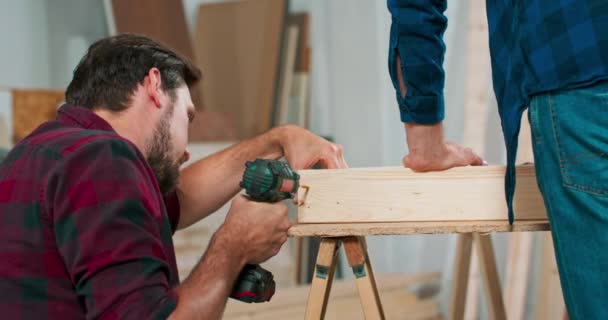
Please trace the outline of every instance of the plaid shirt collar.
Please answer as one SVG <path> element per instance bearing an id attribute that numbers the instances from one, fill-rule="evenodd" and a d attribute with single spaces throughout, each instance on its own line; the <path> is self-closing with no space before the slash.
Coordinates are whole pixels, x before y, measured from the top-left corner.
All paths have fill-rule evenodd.
<path id="1" fill-rule="evenodd" d="M 75 125 L 83 128 L 95 130 L 116 132 L 109 123 L 101 117 L 89 109 L 77 106 L 65 104 L 59 108 L 58 113 L 57 120 L 62 123 L 71 125 Z"/>

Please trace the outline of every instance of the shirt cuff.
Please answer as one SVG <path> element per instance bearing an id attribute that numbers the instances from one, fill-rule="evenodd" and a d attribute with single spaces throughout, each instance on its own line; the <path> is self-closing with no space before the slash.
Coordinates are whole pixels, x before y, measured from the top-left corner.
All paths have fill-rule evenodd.
<path id="1" fill-rule="evenodd" d="M 401 121 L 405 123 L 429 124 L 435 124 L 443 121 L 445 114 L 444 98 L 443 95 L 435 96 L 406 96 L 405 100 L 398 91 L 396 94 L 400 112 Z"/>

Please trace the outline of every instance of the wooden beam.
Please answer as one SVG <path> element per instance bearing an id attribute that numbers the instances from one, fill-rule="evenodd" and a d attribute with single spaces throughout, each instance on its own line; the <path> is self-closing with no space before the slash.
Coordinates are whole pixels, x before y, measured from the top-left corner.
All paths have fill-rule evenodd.
<path id="1" fill-rule="evenodd" d="M 359 223 L 330 223 L 308 224 L 297 224 L 291 227 L 288 232 L 289 236 L 296 237 L 316 236 L 325 237 L 361 236 L 376 235 L 396 235 L 429 234 L 464 233 L 478 232 L 481 233 L 504 232 L 541 231 L 545 231 L 550 230 L 548 220 L 523 220 L 521 221 L 515 221 L 514 225 L 509 225 L 508 221 L 456 221 L 434 222 L 415 222 Z"/>
<path id="2" fill-rule="evenodd" d="M 507 211 L 504 193 L 504 166 L 480 166 L 455 168 L 440 172 L 418 173 L 399 167 L 343 169 L 329 170 L 306 170 L 300 171 L 302 187 L 299 192 L 298 223 L 309 223 L 432 221 L 506 220 Z M 542 199 L 537 187 L 533 166 L 520 166 L 517 170 L 517 186 L 514 203 L 517 221 L 546 219 L 546 213 Z"/>

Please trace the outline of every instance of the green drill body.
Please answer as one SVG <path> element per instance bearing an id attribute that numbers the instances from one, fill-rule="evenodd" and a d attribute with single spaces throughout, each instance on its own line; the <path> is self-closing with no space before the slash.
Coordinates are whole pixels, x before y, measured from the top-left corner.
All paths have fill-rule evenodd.
<path id="1" fill-rule="evenodd" d="M 276 202 L 291 198 L 297 192 L 299 185 L 299 175 L 292 170 L 288 163 L 275 160 L 257 159 L 254 161 L 248 161 L 240 185 L 252 200 L 262 202 Z M 258 265 L 248 265 L 241 271 L 236 281 L 230 297 L 245 302 L 252 303 L 256 303 L 269 301 L 275 290 L 275 283 L 272 274 Z"/>

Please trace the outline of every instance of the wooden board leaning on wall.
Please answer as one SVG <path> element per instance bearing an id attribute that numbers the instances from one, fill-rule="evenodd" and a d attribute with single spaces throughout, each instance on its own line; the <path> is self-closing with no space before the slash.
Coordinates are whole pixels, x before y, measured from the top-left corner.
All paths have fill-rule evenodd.
<path id="1" fill-rule="evenodd" d="M 60 90 L 30 89 L 11 89 L 12 98 L 13 118 L 13 141 L 15 143 L 25 137 L 41 124 L 47 121 L 55 119 L 57 110 L 64 100 L 64 91 Z"/>

